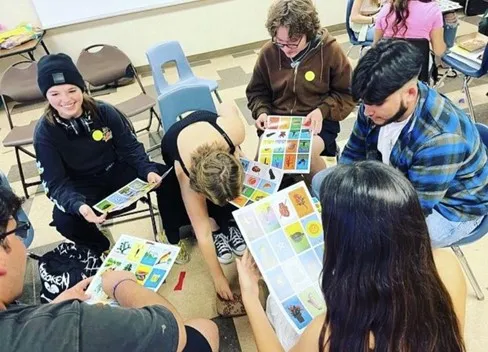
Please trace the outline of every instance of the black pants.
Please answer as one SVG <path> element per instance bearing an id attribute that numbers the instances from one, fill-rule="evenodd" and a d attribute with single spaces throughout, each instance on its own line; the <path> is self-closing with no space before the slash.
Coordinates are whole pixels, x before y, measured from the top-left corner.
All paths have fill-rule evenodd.
<path id="1" fill-rule="evenodd" d="M 75 190 L 85 196 L 87 205 L 92 206 L 104 198 L 133 180 L 138 177 L 136 170 L 127 164 L 122 162 L 114 164 L 109 170 L 100 175 L 84 177 L 79 179 L 71 179 L 74 186 Z M 108 249 L 110 245 L 109 241 L 99 230 L 95 224 L 87 222 L 80 214 L 70 214 L 61 211 L 55 206 L 53 210 L 53 223 L 59 233 L 76 244 L 85 246 L 98 253 L 100 253 Z M 162 174 L 168 167 L 158 164 L 159 174 Z M 160 193 L 156 190 L 158 202 L 158 206 L 161 200 Z"/>
<path id="2" fill-rule="evenodd" d="M 163 223 L 164 230 L 170 244 L 176 244 L 180 241 L 179 231 L 180 227 L 191 224 L 181 195 L 181 191 L 177 177 L 173 168 L 164 180 L 159 190 L 158 206 Z M 229 234 L 229 222 L 232 218 L 232 211 L 237 209 L 230 204 L 220 207 L 207 200 L 207 206 L 209 217 L 213 218 L 219 227 L 221 232 L 228 236 Z M 159 199 L 164 199 L 166 202 L 159 202 Z"/>

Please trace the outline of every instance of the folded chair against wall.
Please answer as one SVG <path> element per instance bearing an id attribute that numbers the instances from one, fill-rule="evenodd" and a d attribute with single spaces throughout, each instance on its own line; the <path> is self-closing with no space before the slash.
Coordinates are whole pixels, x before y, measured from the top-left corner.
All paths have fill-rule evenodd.
<path id="1" fill-rule="evenodd" d="M 19 126 L 15 125 L 12 115 L 15 106 L 21 104 L 28 104 L 37 103 L 44 100 L 43 96 L 37 85 L 37 62 L 33 61 L 20 61 L 7 68 L 0 81 L 0 95 L 5 109 L 10 131 L 3 141 L 3 147 L 13 147 L 15 152 L 16 160 L 23 189 L 26 198 L 30 198 L 27 189 L 30 187 L 39 185 L 42 181 L 26 182 L 21 160 L 20 155 L 20 151 L 35 159 L 35 154 L 26 148 L 33 143 L 34 130 L 37 121 L 32 121 L 29 125 Z"/>
<path id="2" fill-rule="evenodd" d="M 478 66 L 474 64 L 473 65 L 469 65 L 463 62 L 452 56 L 448 53 L 442 57 L 442 61 L 450 67 L 437 83 L 437 87 L 443 82 L 446 77 L 453 69 L 458 72 L 462 73 L 464 75 L 463 86 L 463 90 L 465 94 L 468 105 L 470 115 L 473 121 L 475 121 L 475 115 L 473 103 L 471 97 L 469 90 L 469 84 L 473 78 L 479 78 L 487 74 L 488 70 L 488 45 L 486 45 L 483 54 L 481 65 Z"/>
<path id="3" fill-rule="evenodd" d="M 178 41 L 167 41 L 156 45 L 147 50 L 146 54 L 151 68 L 156 90 L 158 96 L 164 93 L 168 89 L 174 86 L 181 85 L 189 86 L 190 85 L 206 85 L 210 91 L 214 93 L 220 104 L 222 101 L 217 91 L 218 85 L 216 81 L 196 77 L 192 71 L 189 63 Z M 175 62 L 179 77 L 179 81 L 170 85 L 165 78 L 162 69 L 165 64 L 170 62 Z"/>
<path id="4" fill-rule="evenodd" d="M 159 118 L 154 108 L 156 104 L 155 100 L 147 94 L 145 90 L 134 66 L 126 54 L 114 46 L 103 44 L 95 44 L 82 50 L 77 61 L 77 66 L 84 79 L 87 83 L 88 92 L 90 93 L 90 88 L 93 87 L 106 85 L 115 82 L 120 79 L 128 77 L 134 77 L 138 84 L 142 93 L 115 106 L 118 109 L 130 118 L 143 112 L 150 110 L 149 122 L 147 126 L 135 132 L 140 132 L 145 130 L 149 131 L 154 114 L 159 122 Z"/>

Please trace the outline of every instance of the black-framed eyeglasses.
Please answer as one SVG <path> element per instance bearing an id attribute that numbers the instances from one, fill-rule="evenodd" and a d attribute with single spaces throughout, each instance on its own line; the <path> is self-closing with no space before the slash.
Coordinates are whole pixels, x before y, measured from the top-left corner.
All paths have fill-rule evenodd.
<path id="1" fill-rule="evenodd" d="M 303 35 L 298 42 L 294 44 L 286 44 L 277 42 L 275 37 L 272 40 L 273 44 L 277 46 L 277 47 L 281 49 L 286 47 L 290 49 L 294 49 L 298 48 L 298 47 L 303 39 Z"/>
<path id="2" fill-rule="evenodd" d="M 23 239 L 27 238 L 28 232 L 28 231 L 31 227 L 31 226 L 30 222 L 21 221 L 17 221 L 17 227 L 13 230 L 1 233 L 0 234 L 0 240 L 2 240 L 8 236 L 9 235 L 15 233 L 15 235 Z"/>

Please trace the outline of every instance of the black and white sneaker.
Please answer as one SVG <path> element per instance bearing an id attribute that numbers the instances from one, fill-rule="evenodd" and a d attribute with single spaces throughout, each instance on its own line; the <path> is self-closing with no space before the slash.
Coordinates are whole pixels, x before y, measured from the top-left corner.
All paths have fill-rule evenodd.
<path id="1" fill-rule="evenodd" d="M 214 244 L 216 249 L 216 253 L 219 261 L 222 264 L 228 264 L 232 262 L 233 258 L 231 247 L 230 247 L 226 237 L 223 233 L 213 233 Z"/>
<path id="2" fill-rule="evenodd" d="M 231 226 L 233 225 L 229 226 L 229 240 L 228 238 L 229 245 L 231 249 L 236 255 L 241 256 L 243 255 L 245 250 L 246 250 L 247 246 L 241 233 L 238 227 L 236 226 Z"/>

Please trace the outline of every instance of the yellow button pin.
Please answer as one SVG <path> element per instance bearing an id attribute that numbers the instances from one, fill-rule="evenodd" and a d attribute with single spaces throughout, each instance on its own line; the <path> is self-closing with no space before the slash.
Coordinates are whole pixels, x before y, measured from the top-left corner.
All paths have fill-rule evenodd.
<path id="1" fill-rule="evenodd" d="M 99 130 L 95 130 L 92 132 L 92 136 L 93 140 L 97 141 L 101 141 L 103 138 L 103 132 Z"/>
<path id="2" fill-rule="evenodd" d="M 305 79 L 310 82 L 314 80 L 315 78 L 315 73 L 312 71 L 307 71 L 305 74 Z"/>

